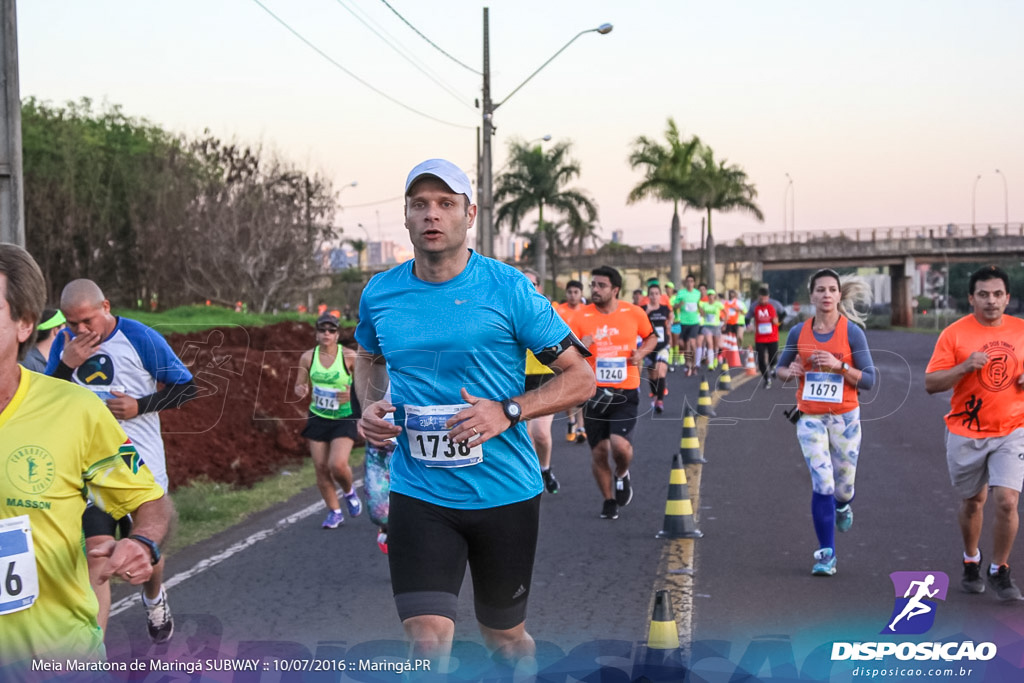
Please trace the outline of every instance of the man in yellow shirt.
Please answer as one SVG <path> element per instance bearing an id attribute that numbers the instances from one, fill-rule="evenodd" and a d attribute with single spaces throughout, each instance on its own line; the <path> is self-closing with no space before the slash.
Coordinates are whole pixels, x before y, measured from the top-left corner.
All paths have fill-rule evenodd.
<path id="1" fill-rule="evenodd" d="M 44 277 L 30 255 L 18 246 L 0 243 L 0 458 L 4 463 L 0 473 L 0 560 L 6 579 L 0 586 L 0 679 L 16 678 L 30 667 L 31 659 L 43 656 L 96 660 L 104 658 L 103 634 L 96 621 L 98 605 L 90 584 L 80 521 L 86 504 L 83 490 L 116 519 L 132 512 L 135 522 L 132 536 L 92 549 L 92 558 L 107 558 L 102 571 L 107 578 L 115 575 L 135 585 L 147 580 L 160 556 L 159 544 L 167 530 L 169 502 L 109 409 L 89 390 L 20 368 L 18 361 L 33 343 L 36 325 L 45 301 Z"/>

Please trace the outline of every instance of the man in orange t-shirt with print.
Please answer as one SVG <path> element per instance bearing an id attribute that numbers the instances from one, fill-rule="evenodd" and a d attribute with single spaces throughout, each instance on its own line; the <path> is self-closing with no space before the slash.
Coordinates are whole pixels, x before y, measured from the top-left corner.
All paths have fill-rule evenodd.
<path id="1" fill-rule="evenodd" d="M 990 566 L 984 571 L 987 581 L 1002 601 L 1021 600 L 1021 593 L 1010 576 L 1009 558 L 1019 525 L 1018 502 L 1024 479 L 1024 373 L 1024 320 L 1004 315 L 1009 299 L 1009 279 L 1006 273 L 995 266 L 985 266 L 970 276 L 968 291 L 973 313 L 953 323 L 942 332 L 926 370 L 925 387 L 929 394 L 953 389 L 950 413 L 945 416 L 947 462 L 953 486 L 961 498 L 958 519 L 964 545 L 962 589 L 969 593 L 983 593 L 986 583 L 982 578 L 982 556 L 979 545 L 983 522 L 983 510 L 990 487 L 995 500 L 994 546 Z"/>
<path id="2" fill-rule="evenodd" d="M 588 442 L 592 449 L 592 470 L 604 500 L 601 515 L 602 519 L 617 519 L 619 507 L 627 506 L 632 498 L 629 468 L 633 455 L 631 439 L 637 420 L 639 400 L 640 368 L 644 357 L 654 349 L 658 339 L 644 309 L 617 298 L 622 285 L 621 273 L 609 266 L 601 266 L 591 271 L 592 302 L 574 315 L 569 324 L 573 331 L 594 356 L 588 360 L 595 372 L 598 392 L 586 403 L 584 421 Z M 609 454 L 615 465 L 614 473 L 609 462 Z M 643 339 L 638 349 L 637 338 Z"/>
<path id="3" fill-rule="evenodd" d="M 577 280 L 570 280 L 566 285 L 565 290 L 566 300 L 556 306 L 556 310 L 560 317 L 568 324 L 570 320 L 585 304 L 583 297 L 583 283 Z M 580 444 L 586 442 L 586 432 L 584 426 L 583 405 L 572 407 L 566 411 L 567 417 L 567 442 Z"/>

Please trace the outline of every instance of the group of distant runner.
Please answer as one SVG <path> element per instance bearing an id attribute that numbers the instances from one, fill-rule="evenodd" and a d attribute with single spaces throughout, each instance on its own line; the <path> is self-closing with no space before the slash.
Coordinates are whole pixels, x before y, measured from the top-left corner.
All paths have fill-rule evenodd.
<path id="1" fill-rule="evenodd" d="M 770 388 L 773 374 L 796 387 L 795 434 L 812 479 L 811 510 L 817 544 L 811 573 L 831 577 L 837 568 L 835 533 L 850 531 L 861 438 L 859 391 L 872 389 L 878 378 L 859 311 L 869 295 L 862 283 L 826 268 L 814 273 L 807 287 L 815 315 L 792 329 L 779 353 L 781 307 L 764 288 L 748 308 L 731 289 L 723 299 L 688 275 L 678 292 L 672 284 L 650 280 L 634 305 L 620 298 L 624 278 L 616 268 L 601 265 L 590 272 L 588 301 L 581 281 L 568 282 L 565 302 L 555 305 L 540 293 L 538 274 L 519 270 L 467 248 L 476 213 L 471 183 L 461 168 L 435 158 L 415 166 L 405 182 L 405 220 L 416 258 L 371 278 L 361 297 L 354 349 L 339 345 L 340 320 L 328 311 L 316 318 L 314 347 L 302 354 L 294 392 L 310 401 L 305 431 L 327 515 L 321 527 L 335 530 L 364 509 L 348 459 L 357 440 L 367 443 L 364 488 L 379 547 L 388 557 L 394 600 L 414 657 L 429 657 L 443 673 L 454 637 L 457 599 L 468 564 L 473 580 L 476 619 L 487 647 L 528 675 L 536 649 L 526 625 L 542 495 L 561 490 L 550 465 L 552 416 L 565 411 L 568 441 L 590 445 L 592 473 L 601 496 L 600 518 L 614 521 L 633 498 L 630 464 L 644 390 L 655 414 L 664 411 L 667 372 L 682 366 L 687 375 L 718 366 L 722 333 L 742 341 L 745 325 L 752 325 L 761 383 Z M 0 655 L 3 663 L 25 661 L 44 653 L 101 659 L 111 576 L 141 586 L 152 640 L 163 643 L 174 633 L 159 551 L 172 516 L 158 413 L 196 397 L 194 379 L 160 335 L 144 325 L 115 316 L 97 284 L 77 279 L 64 288 L 59 309 L 44 309 L 43 275 L 27 251 L 0 244 L 0 446 L 7 459 L 0 482 L 7 495 L 0 502 L 0 547 L 8 563 L 5 601 L 0 602 Z M 1007 274 L 992 266 L 972 275 L 969 288 L 973 313 L 944 330 L 926 373 L 928 392 L 954 390 L 947 421 L 947 467 L 961 502 L 964 590 L 981 593 L 988 584 L 1004 601 L 1021 598 L 1008 569 L 1024 472 L 1024 322 L 1003 314 L 1009 299 Z M 979 546 L 984 504 L 990 490 L 996 500 L 995 542 L 988 568 Z M 18 368 L 23 358 L 38 371 Z"/>

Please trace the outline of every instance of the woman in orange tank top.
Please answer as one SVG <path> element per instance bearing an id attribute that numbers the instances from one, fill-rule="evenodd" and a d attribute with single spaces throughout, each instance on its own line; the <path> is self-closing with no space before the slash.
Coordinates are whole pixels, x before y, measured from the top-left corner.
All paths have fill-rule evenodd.
<path id="1" fill-rule="evenodd" d="M 798 379 L 797 404 L 800 415 L 796 422 L 798 440 L 812 478 L 812 515 L 819 548 L 814 554 L 813 575 L 830 576 L 836 572 L 835 529 L 845 532 L 852 526 L 853 516 L 850 504 L 854 496 L 854 484 L 861 442 L 858 389 L 871 389 L 875 380 L 875 371 L 864 333 L 858 325 L 864 321 L 854 306 L 855 301 L 870 304 L 870 292 L 864 284 L 856 280 L 841 284 L 839 275 L 832 269 L 823 269 L 812 275 L 809 284 L 810 300 L 815 310 L 814 318 L 794 327 L 790 332 L 776 372 L 781 380 Z"/>

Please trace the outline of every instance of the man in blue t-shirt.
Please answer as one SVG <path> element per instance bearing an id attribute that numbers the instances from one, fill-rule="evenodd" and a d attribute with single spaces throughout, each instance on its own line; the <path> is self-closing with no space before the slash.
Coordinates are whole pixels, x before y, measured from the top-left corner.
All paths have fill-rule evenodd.
<path id="1" fill-rule="evenodd" d="M 415 657 L 428 657 L 442 664 L 451 650 L 458 593 L 470 558 L 477 620 L 487 646 L 510 662 L 535 654 L 535 643 L 524 627 L 535 551 L 542 481 L 537 460 L 522 420 L 561 411 L 587 400 L 594 391 L 594 377 L 583 356 L 588 353 L 546 300 L 518 270 L 468 249 L 467 233 L 477 214 L 468 177 L 451 162 L 433 158 L 416 166 L 407 177 L 405 214 L 415 259 L 374 277 L 362 293 L 356 339 L 359 345 L 355 374 L 357 396 L 364 407 L 359 431 L 374 446 L 393 439 L 398 443 L 392 461 L 388 556 L 396 605 Z M 523 392 L 527 349 L 555 371 L 555 378 L 534 391 Z M 382 400 L 390 386 L 391 401 Z M 393 412 L 394 422 L 383 419 Z"/>

